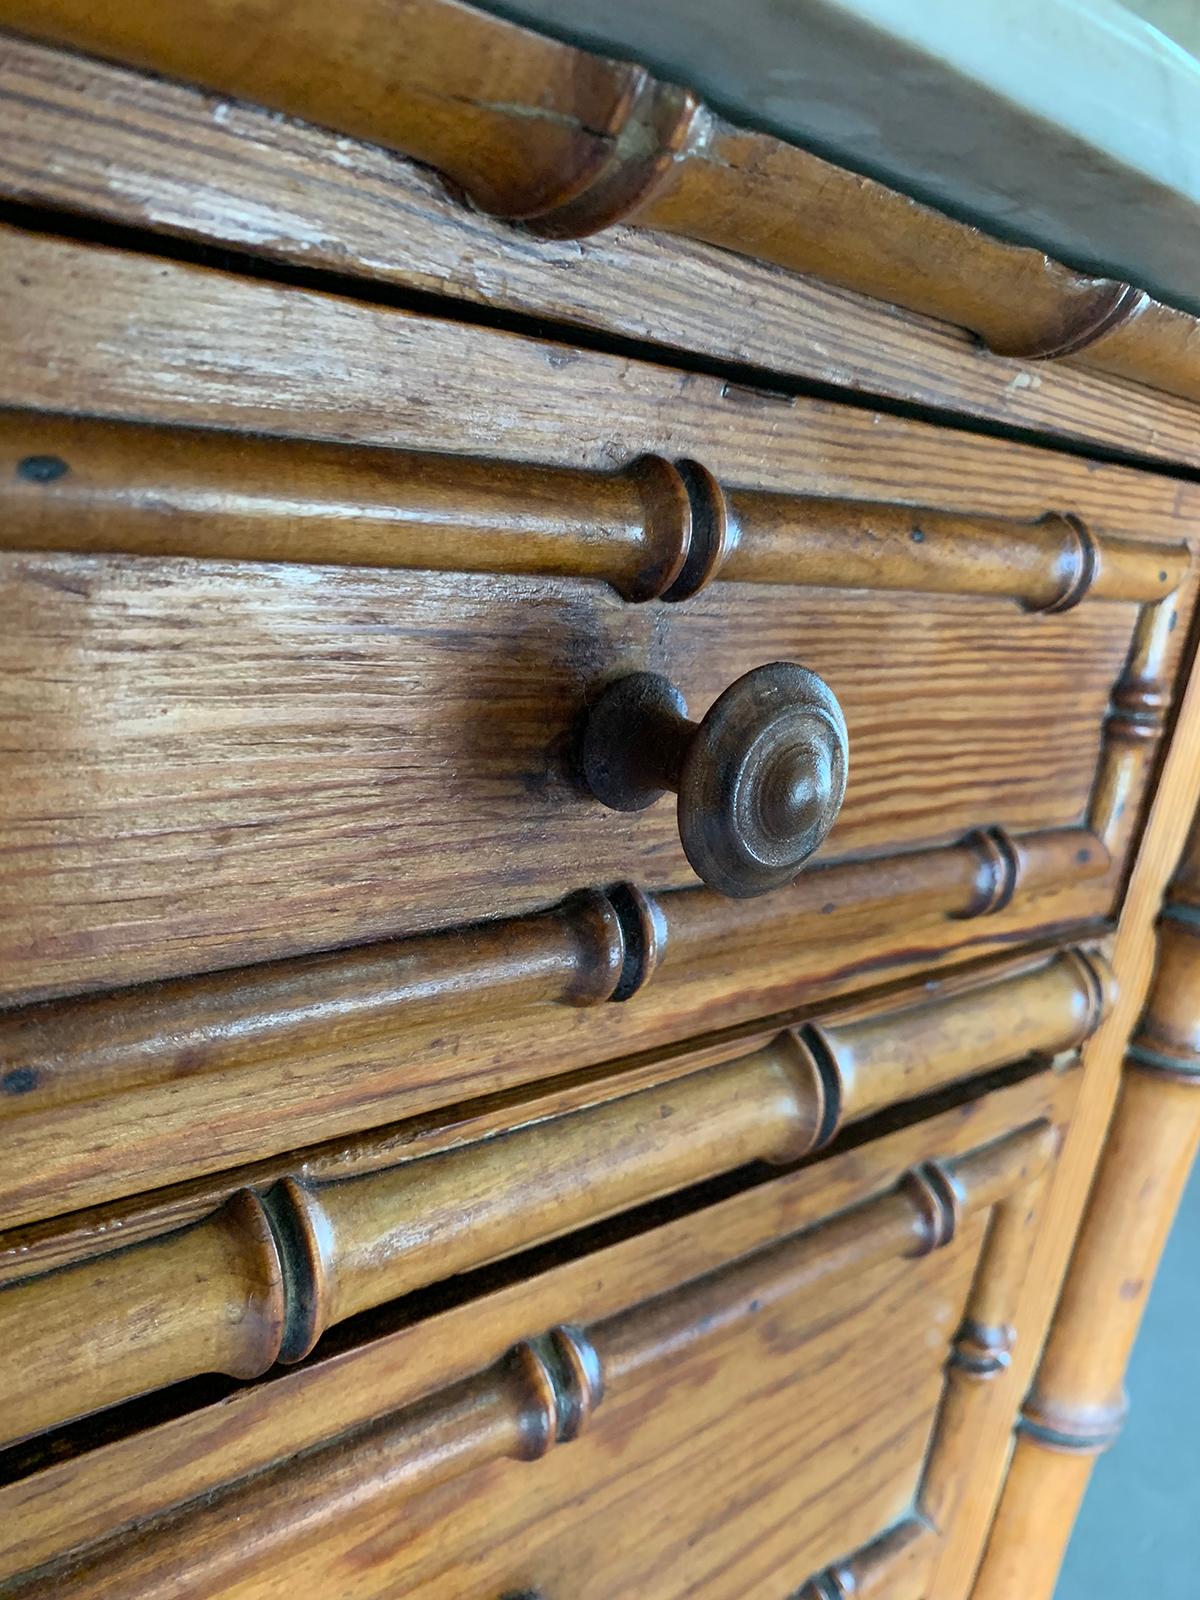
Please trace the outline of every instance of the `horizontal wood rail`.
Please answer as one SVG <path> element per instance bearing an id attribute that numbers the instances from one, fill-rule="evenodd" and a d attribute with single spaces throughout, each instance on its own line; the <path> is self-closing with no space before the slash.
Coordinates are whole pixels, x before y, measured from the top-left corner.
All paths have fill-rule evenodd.
<path id="1" fill-rule="evenodd" d="M 1020 896 L 1034 897 L 1071 883 L 1103 878 L 1113 864 L 1105 842 L 1083 827 L 1014 835 L 994 827 L 973 833 L 956 845 L 812 867 L 789 888 L 758 900 L 735 903 L 703 887 L 647 894 L 628 884 L 577 893 L 548 910 L 466 927 L 200 976 L 0 1011 L 0 1120 L 137 1088 L 226 1071 L 284 1049 L 293 1054 L 337 1029 L 370 1022 L 399 1031 L 430 1014 L 445 1020 L 497 1015 L 541 1003 L 588 1005 L 634 997 L 667 958 L 681 965 L 719 947 L 751 958 L 762 941 L 810 936 L 837 937 L 848 923 L 888 916 L 901 925 L 939 917 L 967 919 L 999 912 Z"/>
<path id="2" fill-rule="evenodd" d="M 1200 398 L 1197 320 L 1129 284 L 1072 270 L 1033 249 L 1007 244 L 882 185 L 767 135 L 731 126 L 710 113 L 690 92 L 659 81 L 643 68 L 585 52 L 450 0 L 406 0 L 401 18 L 379 0 L 352 0 L 333 8 L 312 0 L 259 0 L 251 12 L 236 0 L 197 0 L 179 17 L 128 0 L 98 8 L 88 0 L 0 0 L 0 22 L 43 41 L 77 48 L 188 81 L 389 147 L 441 171 L 480 208 L 552 236 L 582 236 L 621 221 L 696 238 L 969 329 L 999 355 L 1070 360 L 1188 398 Z"/>
<path id="3" fill-rule="evenodd" d="M 1 1426 L 7 1438 L 20 1437 L 157 1387 L 210 1370 L 247 1378 L 309 1354 L 326 1327 L 425 1285 L 748 1163 L 793 1163 L 827 1143 L 840 1128 L 889 1104 L 916 1097 L 1005 1062 L 1074 1049 L 1097 1028 L 1109 1001 L 1112 977 L 1101 957 L 1069 949 L 1031 971 L 865 1021 L 814 1023 L 787 1030 L 749 1054 L 631 1095 L 359 1177 L 306 1184 L 286 1176 L 263 1195 L 239 1190 L 218 1210 L 190 1227 L 0 1289 L 0 1343 L 37 1350 L 39 1359 L 10 1380 Z M 87 1314 L 94 1334 L 86 1350 L 78 1341 L 78 1318 Z"/>
<path id="4" fill-rule="evenodd" d="M 840 1276 L 900 1257 L 918 1257 L 949 1244 L 967 1217 L 994 1210 L 997 1214 L 1041 1179 L 1057 1145 L 1056 1131 L 1043 1120 L 964 1156 L 921 1164 L 885 1193 L 679 1287 L 585 1326 L 560 1326 L 518 1345 L 499 1361 L 450 1387 L 208 1496 L 136 1531 L 86 1549 L 73 1562 L 27 1573 L 10 1591 L 23 1600 L 78 1600 L 102 1594 L 106 1600 L 145 1600 L 171 1592 L 178 1541 L 186 1536 L 194 1570 L 204 1574 L 206 1593 L 219 1594 L 243 1569 L 361 1505 L 365 1497 L 401 1497 L 498 1460 L 530 1460 L 580 1436 L 610 1393 L 695 1345 L 736 1329 L 776 1305 Z M 912 1563 L 911 1530 L 892 1537 L 888 1563 Z M 979 1278 L 996 1282 L 987 1244 Z M 975 1311 L 976 1289 L 972 1289 L 967 1318 Z"/>
<path id="5" fill-rule="evenodd" d="M 701 464 L 646 455 L 617 473 L 135 424 L 0 410 L 0 468 L 6 485 L 0 547 L 560 576 L 606 581 L 629 600 L 686 600 L 713 580 L 991 596 L 1013 600 L 1032 611 L 1063 611 L 1085 599 L 1158 601 L 1175 590 L 1190 564 L 1187 545 L 1096 536 L 1077 516 L 1051 511 L 1035 522 L 830 497 L 723 488 Z"/>
<path id="6" fill-rule="evenodd" d="M 1014 1453 L 974 1594 L 978 1600 L 1049 1599 L 1097 1455 L 1109 1448 L 1121 1431 L 1127 1407 L 1124 1376 L 1153 1280 L 1200 1142 L 1200 823 L 1197 819 L 1166 896 L 1160 926 L 1157 965 L 1141 1022 L 1126 1053 L 1121 1089 L 1063 1291 L 1032 1390 L 1023 1407 Z"/>

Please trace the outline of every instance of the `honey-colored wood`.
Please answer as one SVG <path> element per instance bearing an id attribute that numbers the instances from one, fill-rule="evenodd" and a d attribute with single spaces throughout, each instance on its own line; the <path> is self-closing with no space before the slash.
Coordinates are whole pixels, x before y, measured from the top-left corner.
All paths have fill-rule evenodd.
<path id="1" fill-rule="evenodd" d="M 483 1281 L 467 1299 L 419 1315 L 377 1319 L 368 1338 L 295 1367 L 277 1367 L 267 1379 L 77 1452 L 61 1449 L 0 1489 L 0 1573 L 17 1572 L 51 1561 L 70 1547 L 91 1543 L 317 1446 L 489 1366 L 531 1330 L 580 1319 L 612 1316 L 638 1299 L 666 1293 L 790 1234 L 873 1199 L 910 1166 L 936 1152 L 944 1162 L 1002 1140 L 1016 1128 L 1042 1121 L 1063 1128 L 1082 1080 L 1078 1072 L 1040 1072 L 896 1132 L 774 1176 L 767 1182 L 617 1238 L 578 1256 L 567 1247 L 523 1261 L 520 1272 Z M 867 1358 L 888 1361 L 886 1395 L 894 1392 L 896 1328 L 883 1339 L 859 1347 Z M 794 1488 L 789 1475 L 780 1509 L 789 1527 L 796 1524 Z M 925 1348 L 928 1305 L 916 1316 L 906 1314 L 898 1325 L 919 1328 Z M 811 1450 L 810 1413 L 789 1409 Z M 851 1393 L 863 1385 L 852 1353 L 846 1371 Z M 839 1539 L 823 1559 L 830 1560 L 846 1551 L 846 1530 Z M 903 1293 L 912 1294 L 911 1264 L 904 1267 Z M 883 1528 L 893 1513 L 884 1507 L 874 1528 Z M 948 1319 L 940 1324 L 948 1342 L 955 1325 Z M 1011 1423 L 1010 1408 L 997 1419 L 1002 1429 Z M 837 1332 L 825 1348 L 837 1354 Z M 719 1407 L 721 1395 L 702 1388 Z M 1028 1333 L 1022 1323 L 1017 1354 Z"/>
<path id="2" fill-rule="evenodd" d="M 463 206 L 429 169 L 381 148 L 174 83 L 9 36 L 0 36 L 0 193 L 26 204 L 218 245 L 287 264 L 445 296 L 449 300 L 615 333 L 659 346 L 670 360 L 679 349 L 771 371 L 781 388 L 815 380 L 1181 462 L 1200 463 L 1193 413 L 1184 400 L 1123 384 L 1069 363 L 997 358 L 964 332 L 680 236 L 616 227 L 578 242 L 537 239 Z"/>
<path id="3" fill-rule="evenodd" d="M 29 1434 L 151 1388 L 209 1370 L 245 1377 L 308 1355 L 326 1327 L 427 1284 L 751 1161 L 794 1162 L 831 1138 L 843 1124 L 1029 1053 L 1052 1055 L 1077 1047 L 1103 1018 L 1108 978 L 1104 963 L 1072 950 L 1033 971 L 897 1014 L 785 1032 L 755 1052 L 656 1088 L 389 1170 L 313 1185 L 286 1177 L 262 1197 L 243 1190 L 215 1214 L 185 1230 L 0 1289 L 0 1341 L 28 1352 L 22 1370 L 9 1382 L 3 1421 L 5 1439 Z M 77 1327 L 90 1307 L 92 1337 L 80 1345 Z M 229 1235 L 241 1225 L 247 1241 L 235 1252 Z"/>
<path id="4" fill-rule="evenodd" d="M 204 0 L 177 28 L 133 3 L 96 8 L 83 0 L 4 0 L 0 21 L 38 38 L 136 64 L 389 146 L 435 167 L 485 210 L 555 236 L 583 236 L 620 220 L 697 238 L 968 328 L 999 354 L 1068 358 L 1192 399 L 1200 398 L 1194 318 L 1127 284 L 1074 272 L 1032 249 L 1008 244 L 777 139 L 724 124 L 685 91 L 657 80 L 643 68 L 592 55 L 450 0 L 405 0 L 401 14 L 369 0 L 333 12 L 311 0 L 281 10 L 281 0 Z"/>
<path id="5" fill-rule="evenodd" d="M 1049 1123 L 1035 1123 L 984 1149 L 919 1170 L 867 1204 L 600 1320 L 523 1345 L 510 1359 L 409 1410 L 383 1415 L 361 1435 L 345 1435 L 302 1459 L 241 1482 L 197 1512 L 186 1509 L 131 1539 L 101 1547 L 72 1566 L 18 1583 L 13 1593 L 75 1595 L 92 1593 L 149 1595 L 180 1582 L 179 1551 L 187 1549 L 187 1576 L 177 1594 L 242 1592 L 281 1593 L 284 1580 L 343 1587 L 356 1573 L 354 1593 L 382 1595 L 401 1569 L 410 1586 L 424 1569 L 437 1593 L 429 1555 L 443 1569 L 453 1550 L 413 1539 L 423 1517 L 395 1538 L 396 1499 L 456 1478 L 491 1459 L 535 1456 L 580 1434 L 601 1444 L 606 1407 L 635 1406 L 621 1428 L 649 1434 L 671 1424 L 644 1416 L 646 1383 L 661 1388 L 660 1369 L 669 1362 L 680 1386 L 694 1354 L 762 1327 L 770 1344 L 770 1327 L 797 1298 L 810 1303 L 819 1285 L 837 1309 L 839 1283 L 846 1274 L 880 1285 L 877 1269 L 894 1257 L 919 1256 L 947 1247 L 961 1233 L 965 1251 L 977 1250 L 980 1236 L 969 1220 L 992 1209 L 1040 1174 L 1055 1145 Z M 606 1564 L 578 1566 L 577 1593 L 591 1593 L 619 1581 L 611 1548 Z M 384 1515 L 392 1520 L 390 1549 L 374 1537 L 368 1565 L 358 1557 L 365 1531 Z M 508 1515 L 496 1505 L 488 1518 L 494 1560 L 512 1560 L 500 1531 Z M 873 1470 L 890 1478 L 880 1505 L 896 1496 L 901 1459 L 892 1448 Z M 693 1592 L 684 1566 L 656 1585 L 656 1593 Z M 588 1481 L 607 1457 L 581 1451 L 572 1457 Z M 724 1408 L 712 1382 L 713 1370 L 732 1373 L 716 1351 L 704 1364 L 711 1398 Z M 541 1478 L 541 1544 L 556 1526 Z M 713 1569 L 705 1593 L 738 1593 Z M 477 1569 L 467 1592 L 485 1594 L 492 1579 Z M 753 1379 L 757 1364 L 744 1352 L 736 1366 Z M 689 1525 L 705 1529 L 703 1505 L 697 1505 Z M 800 1428 L 805 1450 L 813 1451 L 812 1429 Z M 473 1537 L 462 1522 L 455 1523 L 456 1541 Z M 861 1501 L 849 1520 L 862 1524 L 864 1507 Z M 557 1474 L 556 1500 L 570 1481 Z M 504 1495 L 507 1478 L 490 1481 Z M 475 1515 L 485 1509 L 474 1489 Z M 788 1343 L 775 1351 L 787 1361 Z M 690 1432 L 700 1419 L 692 1407 Z"/>
<path id="6" fill-rule="evenodd" d="M 1095 537 L 1079 518 L 1049 510 L 1035 522 L 814 496 L 725 490 L 702 464 L 641 456 L 618 474 L 311 443 L 301 448 L 281 440 L 0 411 L 0 470 L 8 481 L 0 547 L 351 565 L 602 579 L 628 600 L 687 599 L 712 580 L 882 591 L 974 594 L 1015 600 L 1030 611 L 1065 611 L 1085 598 L 1149 602 L 1164 599 L 1178 587 L 1190 565 L 1187 545 Z"/>
<path id="7" fill-rule="evenodd" d="M 791 1600 L 888 1600 L 925 1600 L 936 1542 L 935 1530 L 921 1517 L 910 1515 L 862 1549 L 810 1579 Z"/>
<path id="8" fill-rule="evenodd" d="M 1164 902 L 1155 975 L 1142 1021 L 1127 1052 L 1121 1090 L 1063 1292 L 1032 1392 L 1023 1407 L 1013 1458 L 975 1591 L 980 1600 L 998 1600 L 1017 1592 L 1038 1600 L 1052 1594 L 1068 1538 L 1096 1456 L 1118 1436 L 1126 1408 L 1122 1380 L 1157 1266 L 1200 1141 L 1200 1013 L 1195 1002 L 1200 975 L 1200 827 L 1195 826 Z"/>
<path id="9" fill-rule="evenodd" d="M 0 1592 L 477 1596 L 876 1595 L 882 1600 L 966 1600 L 1147 972 L 1146 935 L 1179 806 L 1195 801 L 1200 690 L 1177 698 L 1194 638 L 1196 484 L 831 403 L 790 397 L 805 375 L 1187 462 L 1197 460 L 1190 407 L 1070 364 L 1095 359 L 1146 375 L 1183 326 L 1136 294 L 999 246 L 783 146 L 721 125 L 684 93 L 439 0 L 379 9 L 295 10 L 271 60 L 254 60 L 258 28 L 280 33 L 274 0 L 258 0 L 194 48 L 192 17 L 230 16 L 227 0 L 206 0 L 175 29 L 117 2 L 86 23 L 243 74 L 309 100 L 308 114 L 419 151 L 518 227 L 481 217 L 432 172 L 373 145 L 28 41 L 0 40 L 0 146 L 0 196 L 21 200 L 0 229 L 0 641 L 6 782 L 0 789 L 0 1318 L 17 1365 L 0 1487 Z M 628 823 L 583 795 L 579 734 L 610 683 L 647 671 L 677 682 L 698 717 L 741 675 L 773 658 L 812 665 L 844 704 L 852 754 L 845 807 L 826 847 L 793 887 L 744 905 L 695 887 L 665 804 Z M 961 336 L 731 254 L 745 249 L 961 320 L 1019 356 L 974 354 Z M 1080 1408 L 1117 1383 L 1106 1346 L 1054 1372 L 1055 1334 L 1037 1391 Z M 1169 1090 L 1136 1075 L 1121 1100 L 1133 1155 L 1156 1144 Z M 1051 1521 L 1083 1479 L 1037 1488 L 1024 1434 L 1009 1487 Z M 800 1294 L 760 1301 L 752 1273 L 796 1244 Z M 873 1257 L 863 1206 L 897 1247 L 904 1213 L 931 1255 Z M 1094 946 L 1118 917 L 1115 999 Z M 164 232 L 235 249 L 161 257 Z M 632 219 L 580 246 L 533 237 L 596 228 Z M 50 0 L 50 28 L 83 17 L 74 0 Z"/>
<path id="10" fill-rule="evenodd" d="M 31 792 L 43 750 L 8 754 L 14 807 L 28 805 L 11 926 L 48 918 L 23 982 L 8 948 L 9 1000 L 263 959 L 547 903 L 590 877 L 686 882 L 687 868 L 663 815 L 586 830 L 576 791 L 567 792 L 559 747 L 583 702 L 609 671 L 668 667 L 698 707 L 769 652 L 786 659 L 797 637 L 845 706 L 856 756 L 851 790 L 828 850 L 861 851 L 999 823 L 1012 829 L 1068 820 L 1099 730 L 1082 715 L 1098 707 L 1132 621 L 1122 602 L 1082 606 L 1056 621 L 950 595 L 921 607 L 884 596 L 839 611 L 836 628 L 775 586 L 716 585 L 662 622 L 590 587 L 392 575 L 180 568 L 166 587 L 133 562 L 9 556 L 6 682 L 28 684 L 40 741 L 91 754 L 59 773 L 53 796 L 71 828 L 55 830 Z M 594 354 L 555 368 L 556 347 L 229 277 L 10 232 L 5 237 L 14 328 L 13 356 L 0 373 L 9 404 L 62 404 L 48 371 L 85 390 L 93 410 L 298 434 L 363 431 L 375 443 L 476 447 L 485 433 L 498 460 L 543 453 L 551 464 L 612 465 L 654 446 L 671 458 L 701 457 L 731 494 L 741 488 L 922 502 L 1031 520 L 1055 503 L 1072 506 L 1099 538 L 1175 544 L 1188 529 L 1193 487 L 990 441 L 945 432 L 812 404 L 732 403 L 716 383 Z M 490 630 L 506 616 L 517 637 L 488 717 L 437 705 L 441 760 L 405 766 L 407 803 L 398 807 L 395 745 L 421 746 L 420 700 L 398 694 L 396 641 L 418 613 L 429 617 L 421 684 L 497 680 Z M 954 701 L 940 700 L 923 758 L 912 760 L 913 715 L 927 683 L 953 669 Z M 1062 696 L 1037 707 L 1057 736 L 1035 764 L 1024 733 L 1033 678 Z M 490 623 L 469 671 L 446 630 L 484 608 Z M 478 395 L 490 385 L 529 398 L 502 429 Z M 211 331 L 185 386 L 164 379 L 200 325 Z M 524 829 L 496 837 L 497 777 Z M 331 672 L 361 709 L 329 716 Z M 448 774 L 468 785 L 447 839 Z M 955 812 L 947 778 L 956 767 L 974 795 Z M 421 407 L 404 401 L 398 374 L 429 387 Z M 60 674 L 64 649 L 85 676 L 79 694 Z M 1166 645 L 1169 677 L 1183 638 L 1178 628 Z M 135 348 L 120 342 L 132 314 L 141 331 Z M 265 794 L 245 766 L 251 744 Z M 31 883 L 53 885 L 31 910 Z M 985 696 L 999 696 L 995 738 Z M 310 670 L 296 672 L 297 635 Z M 262 727 L 274 757 L 264 772 Z M 345 363 L 330 376 L 328 348 Z M 136 895 L 138 917 L 118 911 Z"/>
<path id="11" fill-rule="evenodd" d="M 1030 1242 L 1030 1257 L 1017 1320 L 1024 1333 L 1013 1352 L 1012 1368 L 992 1381 L 1005 1393 L 1006 1403 L 983 1420 L 974 1443 L 974 1478 L 970 1495 L 961 1500 L 949 1539 L 940 1551 L 931 1587 L 938 1600 L 966 1600 L 972 1589 L 1011 1451 L 1012 1423 L 1033 1377 L 1045 1330 L 1053 1312 L 1111 1114 L 1127 1044 L 1147 997 L 1154 965 L 1154 923 L 1200 793 L 1200 679 L 1193 668 L 1179 708 L 1174 737 L 1164 759 L 1113 945 L 1113 964 L 1120 985 L 1112 1013 L 1082 1051 L 1085 1070 L 1064 1149 L 1055 1167 L 1042 1222 Z"/>
<path id="12" fill-rule="evenodd" d="M 316 1140 L 561 1073 L 567 1062 L 600 1062 L 621 1049 L 636 1051 L 764 1014 L 852 987 L 867 932 L 912 968 L 942 946 L 953 949 L 977 917 L 1001 928 L 1066 907 L 1106 904 L 1108 855 L 1092 833 L 1070 829 L 1013 839 L 979 834 L 950 849 L 813 869 L 788 892 L 749 902 L 729 902 L 704 889 L 657 895 L 628 941 L 590 909 L 606 897 L 578 900 L 583 926 L 560 925 L 556 915 L 484 930 L 476 948 L 473 930 L 244 971 L 10 1011 L 2 1021 L 7 1093 L 0 1100 L 6 1159 L 0 1178 L 5 1216 L 14 1224 L 223 1168 Z M 599 994 L 615 970 L 643 972 L 649 938 L 658 966 L 638 1005 L 582 1010 L 575 1004 L 519 1008 L 543 974 L 561 994 L 565 965 L 569 992 Z M 514 966 L 499 952 L 511 933 Z M 514 1027 L 523 1044 L 513 1056 Z"/>

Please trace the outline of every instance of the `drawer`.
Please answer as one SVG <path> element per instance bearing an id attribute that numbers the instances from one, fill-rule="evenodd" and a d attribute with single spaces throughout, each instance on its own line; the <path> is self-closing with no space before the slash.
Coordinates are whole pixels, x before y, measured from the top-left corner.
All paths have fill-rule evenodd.
<path id="1" fill-rule="evenodd" d="M 246 1379 L 304 1358 L 356 1317 L 438 1283 L 755 1164 L 789 1166 L 871 1126 L 872 1120 L 942 1093 L 977 1094 L 994 1069 L 1071 1056 L 1098 1026 L 1109 1004 L 1112 977 L 1099 952 L 1070 948 L 990 972 L 801 1023 L 693 1046 L 513 1105 L 464 1107 L 456 1120 L 396 1127 L 387 1137 L 336 1143 L 276 1160 L 53 1220 L 52 1206 L 78 1196 L 79 1165 L 60 1165 L 69 1141 L 21 1147 L 19 1119 L 8 1149 L 6 1211 L 46 1219 L 0 1236 L 0 1340 L 7 1348 L 36 1350 L 38 1358 L 8 1377 L 0 1446 L 153 1391 L 213 1373 Z M 132 1151 L 121 1178 L 122 1192 L 141 1189 Z M 150 1156 L 166 1170 L 162 1137 L 152 1121 Z"/>
<path id="2" fill-rule="evenodd" d="M 5 480 L 2 657 L 10 703 L 0 829 L 3 995 L 11 1004 L 534 912 L 595 883 L 683 893 L 696 884 L 670 799 L 636 813 L 607 808 L 579 784 L 577 733 L 606 685 L 636 671 L 666 676 L 697 720 L 748 671 L 792 659 L 820 675 L 842 707 L 849 735 L 849 785 L 817 864 L 894 863 L 983 832 L 1009 862 L 1027 839 L 1064 845 L 1053 875 L 1001 879 L 983 928 L 942 916 L 926 951 L 991 945 L 1111 911 L 1173 682 L 1194 588 L 1180 491 L 1170 481 L 848 407 L 776 398 L 633 360 L 9 230 L 14 319 L 25 329 L 0 380 L 0 466 Z M 839 969 L 904 965 L 907 928 L 839 954 Z M 200 324 L 207 344 L 185 386 L 167 379 Z M 91 418 L 53 416 L 64 390 L 87 395 Z M 664 751 L 629 718 L 622 732 L 647 757 Z"/>
<path id="3" fill-rule="evenodd" d="M 1047 1070 L 866 1140 L 847 1136 L 823 1159 L 777 1175 L 751 1168 L 733 1186 L 701 1188 L 420 1294 L 359 1318 L 308 1362 L 206 1404 L 193 1394 L 124 1434 L 116 1411 L 108 1443 L 79 1450 L 68 1431 L 51 1450 L 30 1453 L 0 1492 L 0 1572 L 26 1572 L 21 1596 L 278 1595 L 491 1597 L 524 1592 L 612 1597 L 824 1595 L 836 1579 L 899 1600 L 923 1598 L 945 1547 L 954 1501 L 1002 1448 L 1015 1397 L 1007 1390 L 1008 1357 L 1022 1330 L 1021 1287 L 1028 1246 L 1080 1074 Z M 40 1571 L 70 1540 L 86 1548 L 66 1565 Z"/>

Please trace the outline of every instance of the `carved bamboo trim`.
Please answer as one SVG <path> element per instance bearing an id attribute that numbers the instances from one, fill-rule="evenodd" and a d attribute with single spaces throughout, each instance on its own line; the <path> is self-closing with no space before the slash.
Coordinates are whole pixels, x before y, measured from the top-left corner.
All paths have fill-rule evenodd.
<path id="1" fill-rule="evenodd" d="M 364 1496 L 425 1490 L 491 1461 L 535 1459 L 582 1433 L 605 1395 L 690 1347 L 737 1328 L 771 1308 L 837 1276 L 897 1258 L 921 1256 L 949 1244 L 963 1218 L 997 1206 L 1051 1155 L 1055 1140 L 1049 1124 L 1039 1120 L 977 1151 L 906 1174 L 891 1190 L 813 1227 L 780 1239 L 716 1271 L 587 1326 L 561 1326 L 521 1343 L 492 1366 L 424 1399 L 138 1528 L 136 1539 L 118 1536 L 85 1550 L 76 1560 L 27 1574 L 20 1590 L 27 1600 L 76 1600 L 102 1595 L 108 1600 L 153 1600 L 177 1579 L 173 1556 L 185 1535 L 193 1564 L 214 1594 L 252 1557 L 255 1562 L 360 1505 Z"/>
<path id="2" fill-rule="evenodd" d="M 1171 637 L 1178 622 L 1178 601 L 1173 595 L 1140 608 L 1122 671 L 1113 687 L 1105 722 L 1100 754 L 1089 800 L 1087 822 L 1115 860 L 1124 858 L 1136 834 L 1149 773 L 1170 709 L 1171 697 L 1168 668 Z"/>
<path id="3" fill-rule="evenodd" d="M 22 1437 L 153 1388 L 212 1370 L 246 1378 L 307 1355 L 328 1326 L 436 1281 L 753 1161 L 791 1163 L 813 1152 L 849 1122 L 1009 1061 L 1076 1048 L 1098 1026 L 1110 1002 L 1111 974 L 1100 956 L 1068 949 L 1039 968 L 881 1017 L 790 1028 L 744 1056 L 643 1091 L 363 1176 L 308 1184 L 286 1176 L 263 1196 L 242 1190 L 210 1217 L 148 1242 L 15 1283 L 0 1291 L 0 1343 L 13 1350 L 35 1343 L 59 1380 L 51 1387 L 13 1376 L 0 1425 L 4 1438 Z M 934 1219 L 956 1200 L 933 1172 L 914 1176 L 914 1201 Z M 74 1311 L 87 1304 L 101 1317 L 88 1350 L 79 1348 Z"/>
<path id="4" fill-rule="evenodd" d="M 792 1596 L 790 1600 L 925 1600 L 927 1579 L 938 1548 L 938 1537 L 934 1529 L 918 1514 L 902 1520 L 850 1556 L 818 1572 Z"/>
<path id="5" fill-rule="evenodd" d="M 1160 926 L 1157 966 L 1141 1022 L 1127 1050 L 1117 1104 L 1060 1301 L 1032 1391 L 1022 1408 L 1014 1454 L 974 1594 L 976 1600 L 1006 1600 L 1018 1593 L 1030 1600 L 1049 1600 L 1094 1458 L 1118 1437 L 1126 1410 L 1123 1379 L 1153 1278 L 1200 1140 L 1200 825 L 1198 819 L 1165 899 Z"/>
<path id="6" fill-rule="evenodd" d="M 849 499 L 724 488 L 700 463 L 647 456 L 614 473 L 308 441 L 0 410 L 0 462 L 8 463 L 0 548 L 340 564 L 605 580 L 629 601 L 689 599 L 713 580 L 993 596 L 1045 613 L 1069 609 L 1084 599 L 1158 601 L 1179 586 L 1190 560 L 1187 545 L 1096 536 L 1078 516 L 1051 511 L 1035 522 Z"/>
<path id="7" fill-rule="evenodd" d="M 852 1555 L 814 1576 L 796 1600 L 867 1600 L 870 1595 L 908 1595 L 910 1582 L 912 1600 L 924 1600 L 930 1562 L 950 1527 L 969 1481 L 969 1464 L 994 1380 L 1009 1368 L 1017 1336 L 1013 1320 L 1056 1144 L 1053 1129 L 1044 1124 L 1039 1139 L 1029 1138 L 1018 1161 L 1005 1140 L 992 1147 L 994 1198 L 988 1230 L 961 1324 L 951 1344 L 944 1387 L 914 1514 Z M 947 1188 L 945 1170 L 934 1163 L 931 1172 L 917 1167 L 906 1181 L 926 1187 L 930 1204 L 957 1218 L 963 1200 L 952 1175 Z M 977 1182 L 982 1182 L 984 1153 L 980 1155 Z"/>
<path id="8" fill-rule="evenodd" d="M 353 0 L 332 9 L 316 0 L 277 0 L 248 13 L 233 0 L 199 0 L 170 23 L 134 0 L 98 8 L 88 0 L 0 0 L 0 21 L 36 38 L 164 73 L 392 148 L 440 170 L 480 208 L 549 236 L 583 236 L 620 221 L 700 239 L 968 329 L 998 354 L 1027 359 L 1066 359 L 1191 399 L 1200 399 L 1197 320 L 1127 283 L 1075 271 L 1034 250 L 1001 241 L 880 184 L 767 135 L 723 123 L 686 90 L 661 82 L 642 67 L 592 54 L 449 0 L 408 0 L 402 40 L 372 0 Z"/>
<path id="9" fill-rule="evenodd" d="M 638 993 L 668 957 L 681 966 L 716 948 L 744 942 L 749 950 L 808 933 L 818 924 L 824 937 L 836 937 L 840 918 L 891 915 L 900 926 L 940 917 L 970 920 L 1071 884 L 1103 878 L 1113 866 L 1106 844 L 1086 828 L 1068 828 L 1013 835 L 992 827 L 972 832 L 959 844 L 808 868 L 790 888 L 757 900 L 736 902 L 703 888 L 669 890 L 653 896 L 627 884 L 578 892 L 547 910 L 466 927 L 104 993 L 38 1003 L 0 1012 L 0 1119 L 176 1080 L 183 1065 L 189 1076 L 229 1071 L 284 1048 L 298 1051 L 337 1028 L 366 1023 L 401 1030 L 423 1017 L 495 1016 L 542 1003 L 578 1006 L 626 1001 Z"/>

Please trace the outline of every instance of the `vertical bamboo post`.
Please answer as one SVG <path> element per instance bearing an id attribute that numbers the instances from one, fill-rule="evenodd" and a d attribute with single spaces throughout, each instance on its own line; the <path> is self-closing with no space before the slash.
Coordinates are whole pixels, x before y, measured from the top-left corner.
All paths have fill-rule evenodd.
<path id="1" fill-rule="evenodd" d="M 1143 1017 L 1126 1055 L 1121 1090 L 1067 1278 L 1034 1386 L 1022 1410 L 1012 1462 L 974 1591 L 975 1600 L 1049 1600 L 1094 1461 L 1117 1437 L 1125 1414 L 1124 1375 L 1157 1266 L 1200 1140 L 1200 821 L 1198 817 L 1166 896 L 1160 920 L 1157 966 Z"/>

